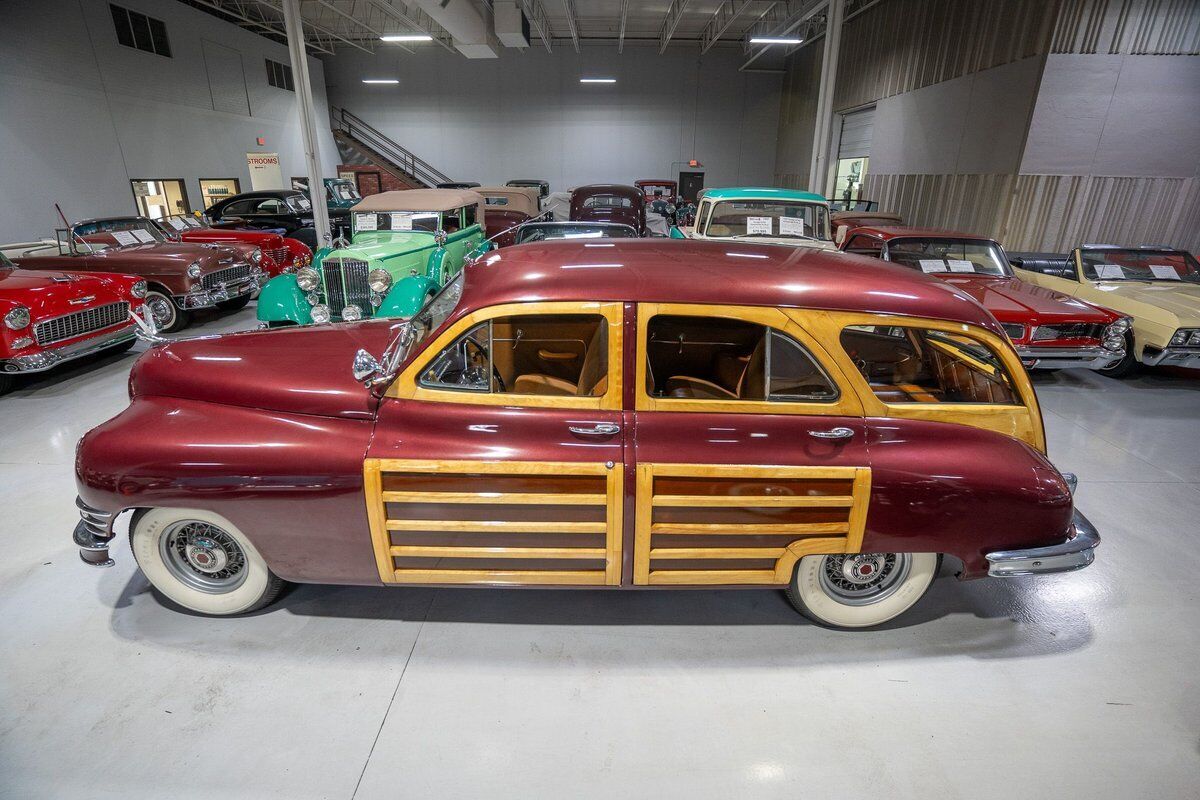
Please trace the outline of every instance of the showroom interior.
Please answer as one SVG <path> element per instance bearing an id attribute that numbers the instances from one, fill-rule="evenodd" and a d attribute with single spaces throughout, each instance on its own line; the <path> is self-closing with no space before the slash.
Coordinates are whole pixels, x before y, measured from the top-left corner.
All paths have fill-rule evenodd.
<path id="1" fill-rule="evenodd" d="M 1200 553 L 1200 2 L 1170 0 L 0 0 L 0 379 L 2 540 L 15 548 L 0 566 L 0 797 L 747 797 L 1196 798 L 1200 793 Z"/>

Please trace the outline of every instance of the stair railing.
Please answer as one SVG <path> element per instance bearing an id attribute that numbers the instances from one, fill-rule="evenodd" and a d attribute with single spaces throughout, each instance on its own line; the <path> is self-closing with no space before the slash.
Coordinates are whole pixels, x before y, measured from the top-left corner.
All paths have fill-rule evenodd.
<path id="1" fill-rule="evenodd" d="M 440 183 L 450 183 L 452 179 L 429 163 L 344 108 L 331 108 L 331 127 L 373 150 L 394 164 L 397 168 L 430 187 Z"/>

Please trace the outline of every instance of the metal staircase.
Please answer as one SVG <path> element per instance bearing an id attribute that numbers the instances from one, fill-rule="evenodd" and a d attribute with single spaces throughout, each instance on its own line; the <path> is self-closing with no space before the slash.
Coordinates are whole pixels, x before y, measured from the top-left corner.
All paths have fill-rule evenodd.
<path id="1" fill-rule="evenodd" d="M 351 112 L 343 108 L 331 107 L 331 129 L 339 145 L 356 151 L 366 160 L 391 174 L 398 180 L 415 188 L 432 187 L 439 183 L 449 183 L 452 179 Z"/>

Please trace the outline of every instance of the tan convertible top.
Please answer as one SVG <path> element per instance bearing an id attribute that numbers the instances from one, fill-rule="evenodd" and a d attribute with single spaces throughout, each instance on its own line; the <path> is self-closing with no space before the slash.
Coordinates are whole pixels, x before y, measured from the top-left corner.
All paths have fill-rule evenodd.
<path id="1" fill-rule="evenodd" d="M 499 197 L 507 199 L 507 203 L 492 206 L 499 210 L 513 210 L 524 213 L 532 217 L 537 216 L 540 212 L 539 204 L 540 198 L 540 191 L 534 187 L 492 186 L 477 187 L 474 191 L 486 198 Z"/>
<path id="2" fill-rule="evenodd" d="M 351 208 L 351 212 L 426 211 L 444 211 L 464 206 L 475 205 L 482 206 L 484 202 L 483 197 L 476 191 L 447 189 L 411 189 L 413 190 L 390 191 L 368 196 Z"/>

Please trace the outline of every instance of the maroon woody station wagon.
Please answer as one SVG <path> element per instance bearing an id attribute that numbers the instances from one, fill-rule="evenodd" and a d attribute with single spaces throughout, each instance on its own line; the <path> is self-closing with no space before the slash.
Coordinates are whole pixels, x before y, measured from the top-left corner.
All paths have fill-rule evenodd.
<path id="1" fill-rule="evenodd" d="M 1088 566 L 1100 537 L 1072 504 L 1072 482 L 1048 462 L 1038 401 L 1015 352 L 994 319 L 966 294 L 909 269 L 812 250 L 748 244 L 608 240 L 533 244 L 494 253 L 468 267 L 409 322 L 375 321 L 227 335 L 158 345 L 132 369 L 129 408 L 82 438 L 76 464 L 82 519 L 74 534 L 85 562 L 108 565 L 114 521 L 127 512 L 133 556 L 154 586 L 184 607 L 215 615 L 244 612 L 272 601 L 284 581 L 398 585 L 582 586 L 612 589 L 692 586 L 784 588 L 800 610 L 826 625 L 861 628 L 890 620 L 918 602 L 949 555 L 962 578 L 1059 572 Z"/>

